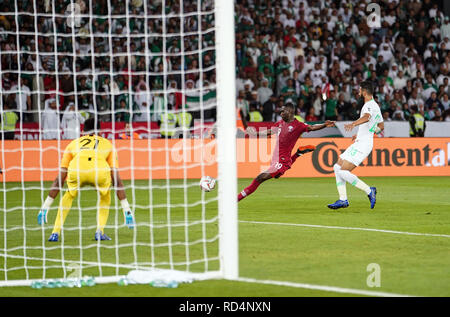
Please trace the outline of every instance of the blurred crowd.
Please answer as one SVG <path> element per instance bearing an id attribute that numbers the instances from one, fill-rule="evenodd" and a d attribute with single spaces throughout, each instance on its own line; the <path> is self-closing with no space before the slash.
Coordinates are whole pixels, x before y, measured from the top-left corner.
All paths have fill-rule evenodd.
<path id="1" fill-rule="evenodd" d="M 3 109 L 14 110 L 21 122 L 37 122 L 44 126 L 48 124 L 53 129 L 62 122 L 64 115 L 78 122 L 96 113 L 101 122 L 160 121 L 167 110 L 180 112 L 189 97 L 195 98 L 215 89 L 215 74 L 214 1 L 209 0 L 198 2 L 194 0 L 132 0 L 126 5 L 124 1 L 116 0 L 83 1 L 79 0 L 31 1 L 23 0 L 0 0 L 1 89 Z M 202 115 L 204 119 L 214 120 L 214 111 L 201 113 L 194 106 L 188 110 L 194 120 Z"/>
<path id="2" fill-rule="evenodd" d="M 121 121 L 164 121 L 161 115 L 169 110 L 176 113 L 184 109 L 190 113 L 189 125 L 197 118 L 215 121 L 215 111 L 201 112 L 198 108 L 199 99 L 216 89 L 214 0 L 130 0 L 127 5 L 121 0 L 60 0 L 50 1 L 0 0 L 1 92 L 3 111 L 13 111 L 21 122 L 35 122 L 52 127 L 63 124 L 76 126 L 95 113 L 102 122 Z M 379 103 L 385 120 L 408 120 L 415 108 L 426 120 L 450 121 L 449 81 L 450 59 L 450 22 L 439 2 L 428 0 L 390 0 L 376 1 L 380 6 L 380 20 L 367 20 L 371 13 L 366 10 L 369 0 L 235 0 L 236 55 L 236 106 L 248 121 L 275 121 L 279 119 L 279 109 L 286 101 L 296 104 L 296 116 L 303 121 L 340 120 L 353 120 L 359 117 L 361 102 L 357 95 L 358 83 L 369 78 L 376 86 L 375 100 Z"/>
<path id="3" fill-rule="evenodd" d="M 380 20 L 368 20 L 371 11 L 365 11 L 371 0 L 346 0 L 336 1 L 314 0 L 284 0 L 278 1 L 236 0 L 236 59 L 238 68 L 236 92 L 238 96 L 238 106 L 249 120 L 252 112 L 260 113 L 264 121 L 278 120 L 280 106 L 289 101 L 296 105 L 297 116 L 307 121 L 326 120 L 353 120 L 358 119 L 362 101 L 357 96 L 359 83 L 364 80 L 371 79 L 376 87 L 374 98 L 380 105 L 385 121 L 396 120 L 408 120 L 415 108 L 427 120 L 450 121 L 449 99 L 450 41 L 450 18 L 444 15 L 439 1 L 423 0 L 392 0 L 376 1 L 380 6 Z"/>

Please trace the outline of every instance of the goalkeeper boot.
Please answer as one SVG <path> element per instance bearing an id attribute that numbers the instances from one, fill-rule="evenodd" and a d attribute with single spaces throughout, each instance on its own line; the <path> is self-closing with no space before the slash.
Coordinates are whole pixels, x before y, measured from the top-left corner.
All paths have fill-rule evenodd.
<path id="1" fill-rule="evenodd" d="M 52 233 L 48 240 L 50 242 L 58 242 L 59 240 L 59 234 L 57 233 Z"/>
<path id="2" fill-rule="evenodd" d="M 95 236 L 95 240 L 98 241 L 98 240 L 103 241 L 107 240 L 108 241 L 112 239 L 104 233 L 102 233 L 99 229 L 97 232 L 96 230 Z"/>
<path id="3" fill-rule="evenodd" d="M 328 208 L 333 209 L 346 208 L 350 205 L 349 204 L 348 200 L 337 200 L 335 203 L 331 204 L 328 205 Z"/>
<path id="4" fill-rule="evenodd" d="M 130 229 L 134 228 L 135 224 L 135 221 L 133 213 L 131 211 L 127 211 L 126 214 L 125 219 L 125 223 Z"/>
<path id="5" fill-rule="evenodd" d="M 47 218 L 48 210 L 46 209 L 42 209 L 41 211 L 40 209 L 37 219 L 39 225 L 42 225 L 47 223 Z"/>
<path id="6" fill-rule="evenodd" d="M 372 209 L 374 208 L 376 201 L 376 196 L 377 192 L 376 187 L 370 187 L 371 192 L 368 196 L 370 202 L 371 208 Z"/>
<path id="7" fill-rule="evenodd" d="M 305 146 L 300 146 L 297 151 L 296 153 L 299 157 L 300 156 L 307 153 L 312 152 L 317 148 L 313 145 L 307 145 Z"/>

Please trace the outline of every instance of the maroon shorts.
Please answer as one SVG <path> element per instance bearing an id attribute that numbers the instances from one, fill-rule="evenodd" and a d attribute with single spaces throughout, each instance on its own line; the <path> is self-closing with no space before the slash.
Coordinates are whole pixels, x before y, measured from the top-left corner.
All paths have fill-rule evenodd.
<path id="1" fill-rule="evenodd" d="M 287 170 L 291 168 L 291 164 L 284 163 L 278 162 L 273 162 L 267 172 L 274 178 L 278 178 L 284 174 Z"/>

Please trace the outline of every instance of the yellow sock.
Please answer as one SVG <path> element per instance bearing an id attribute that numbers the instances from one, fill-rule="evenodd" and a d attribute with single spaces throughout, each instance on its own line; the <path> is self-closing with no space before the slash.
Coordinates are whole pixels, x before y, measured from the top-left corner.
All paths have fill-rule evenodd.
<path id="1" fill-rule="evenodd" d="M 100 195 L 100 199 L 98 211 L 97 230 L 97 231 L 100 230 L 104 235 L 104 229 L 108 220 L 110 203 L 111 203 L 111 198 L 110 191 L 106 191 L 108 192 L 104 195 Z"/>
<path id="2" fill-rule="evenodd" d="M 63 226 L 67 216 L 69 212 L 73 202 L 74 196 L 71 195 L 69 191 L 67 191 L 64 195 L 59 206 L 54 226 L 52 233 L 56 233 L 60 234 L 62 226 Z"/>

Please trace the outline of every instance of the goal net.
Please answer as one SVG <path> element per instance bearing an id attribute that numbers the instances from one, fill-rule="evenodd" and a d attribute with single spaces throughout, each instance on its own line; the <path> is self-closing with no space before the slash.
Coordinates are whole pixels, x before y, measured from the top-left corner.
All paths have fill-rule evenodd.
<path id="1" fill-rule="evenodd" d="M 164 269 L 195 273 L 202 278 L 234 278 L 238 276 L 235 136 L 236 130 L 234 75 L 234 1 L 224 0 L 91 0 L 31 1 L 13 0 L 11 5 L 0 8 L 1 62 L 0 66 L 2 130 L 0 166 L 0 286 L 30 285 L 33 280 L 94 276 L 98 282 L 115 282 L 132 270 Z M 37 216 L 61 167 L 61 159 L 67 145 L 82 134 L 83 124 L 88 117 L 100 123 L 98 134 L 110 140 L 117 153 L 120 175 L 137 224 L 131 229 L 125 224 L 122 207 L 112 186 L 109 215 L 104 231 L 112 241 L 98 241 L 94 239 L 99 217 L 99 195 L 93 186 L 80 187 L 62 229 L 58 242 L 49 242 L 61 200 L 67 189 L 67 184 L 60 184 L 61 191 L 48 211 L 48 223 L 39 226 Z M 217 178 L 217 187 L 208 193 L 200 189 L 199 180 L 203 175 Z"/>

